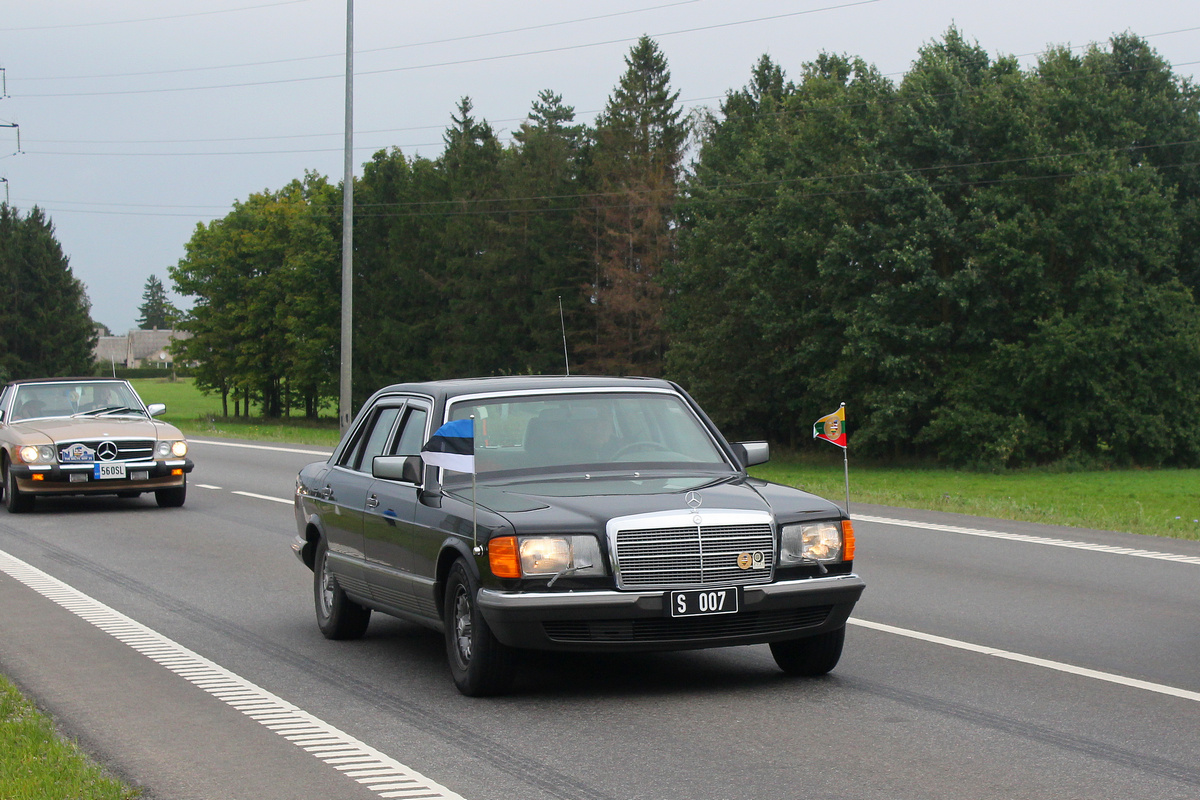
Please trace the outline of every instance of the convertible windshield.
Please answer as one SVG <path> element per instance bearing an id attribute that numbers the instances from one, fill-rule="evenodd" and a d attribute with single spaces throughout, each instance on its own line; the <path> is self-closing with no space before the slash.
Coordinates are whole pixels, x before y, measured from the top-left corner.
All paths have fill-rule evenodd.
<path id="1" fill-rule="evenodd" d="M 143 405 L 128 384 L 122 381 L 87 381 L 22 384 L 17 387 L 12 406 L 12 421 L 41 418 L 97 415 L 145 415 Z"/>
<path id="2" fill-rule="evenodd" d="M 480 475 L 514 470 L 544 472 L 580 470 L 673 468 L 678 465 L 701 471 L 732 472 L 713 436 L 690 408 L 676 395 L 665 393 L 592 393 L 561 393 L 461 401 L 450 406 L 450 420 L 474 418 L 474 446 L 476 470 Z"/>

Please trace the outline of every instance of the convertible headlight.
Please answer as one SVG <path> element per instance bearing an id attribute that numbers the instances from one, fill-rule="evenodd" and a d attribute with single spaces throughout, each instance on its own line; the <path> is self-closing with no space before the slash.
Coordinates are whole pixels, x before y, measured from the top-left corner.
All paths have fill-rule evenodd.
<path id="1" fill-rule="evenodd" d="M 781 535 L 780 564 L 786 566 L 807 562 L 834 562 L 852 558 L 853 550 L 853 537 L 852 528 L 847 520 L 842 522 L 826 522 L 783 526 Z"/>
<path id="2" fill-rule="evenodd" d="M 504 537 L 492 540 L 489 545 L 489 558 L 493 573 L 499 577 L 547 577 L 571 575 L 584 575 L 593 576 L 606 574 L 597 538 L 587 535 L 570 536 Z"/>
<path id="3" fill-rule="evenodd" d="M 173 457 L 180 458 L 186 455 L 187 451 L 187 441 L 179 440 L 172 441 L 168 440 L 163 440 L 156 443 L 155 458 L 164 458 Z"/>
<path id="4" fill-rule="evenodd" d="M 48 445 L 23 445 L 18 450 L 18 456 L 22 462 L 31 464 L 44 463 L 54 463 L 55 459 L 55 455 L 54 448 Z"/>

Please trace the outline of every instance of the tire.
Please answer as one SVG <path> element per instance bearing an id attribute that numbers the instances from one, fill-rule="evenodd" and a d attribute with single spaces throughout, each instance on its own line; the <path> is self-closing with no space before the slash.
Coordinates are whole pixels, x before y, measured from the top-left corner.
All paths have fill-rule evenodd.
<path id="1" fill-rule="evenodd" d="M 159 507 L 168 508 L 180 507 L 184 505 L 186 498 L 186 492 L 187 488 L 186 479 L 182 486 L 165 489 L 159 489 L 154 492 L 157 503 Z"/>
<path id="2" fill-rule="evenodd" d="M 517 652 L 497 640 L 484 619 L 476 601 L 479 585 L 461 558 L 451 568 L 446 581 L 443 612 L 446 650 L 451 673 L 455 684 L 462 694 L 473 697 L 492 696 L 506 693 L 511 687 L 515 673 Z"/>
<path id="3" fill-rule="evenodd" d="M 6 466 L 4 470 L 4 502 L 7 509 L 10 513 L 25 513 L 32 510 L 34 503 L 34 496 L 21 493 L 17 485 L 16 477 Z"/>
<path id="4" fill-rule="evenodd" d="M 314 600 L 318 627 L 326 638 L 333 640 L 345 640 L 361 638 L 367 629 L 371 614 L 371 609 L 360 605 L 351 600 L 339 586 L 335 576 L 329 571 L 327 558 L 328 548 L 326 541 L 322 538 L 318 545 L 314 561 Z"/>
<path id="5" fill-rule="evenodd" d="M 823 675 L 829 672 L 837 665 L 843 649 L 845 630 L 844 626 L 837 629 L 806 638 L 770 643 L 771 652 L 779 668 L 788 674 L 811 677 Z"/>

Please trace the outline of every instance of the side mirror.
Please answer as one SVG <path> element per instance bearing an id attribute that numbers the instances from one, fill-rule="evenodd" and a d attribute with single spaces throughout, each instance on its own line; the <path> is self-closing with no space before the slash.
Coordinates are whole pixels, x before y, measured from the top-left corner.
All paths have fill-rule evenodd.
<path id="1" fill-rule="evenodd" d="M 372 459 L 372 475 L 377 478 L 391 480 L 398 480 L 419 485 L 422 481 L 422 474 L 423 463 L 420 456 L 377 456 Z"/>
<path id="2" fill-rule="evenodd" d="M 166 411 L 166 407 L 165 404 L 159 403 L 152 403 L 147 406 L 147 411 L 152 418 L 160 415 Z"/>
<path id="3" fill-rule="evenodd" d="M 732 444 L 733 448 L 741 460 L 743 467 L 748 467 L 768 462 L 770 457 L 768 442 L 762 441 L 755 441 L 753 442 L 742 442 Z"/>

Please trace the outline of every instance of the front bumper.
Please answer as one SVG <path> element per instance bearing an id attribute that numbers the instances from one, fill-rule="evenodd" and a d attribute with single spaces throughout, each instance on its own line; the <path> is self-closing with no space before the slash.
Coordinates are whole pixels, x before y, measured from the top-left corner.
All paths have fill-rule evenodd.
<path id="1" fill-rule="evenodd" d="M 64 464 L 42 465 L 11 464 L 9 468 L 21 492 L 33 495 L 98 494 L 152 490 L 184 486 L 186 474 L 192 471 L 194 464 L 189 458 L 150 461 L 125 462 L 127 478 L 96 478 L 94 464 Z"/>
<path id="2" fill-rule="evenodd" d="M 493 634 L 504 644 L 515 647 L 545 650 L 624 652 L 690 649 L 755 644 L 801 638 L 843 627 L 866 584 L 855 574 L 744 586 L 739 611 L 735 614 L 674 618 L 668 615 L 665 599 L 669 593 L 662 591 L 507 592 L 484 588 L 479 591 L 477 603 Z"/>

